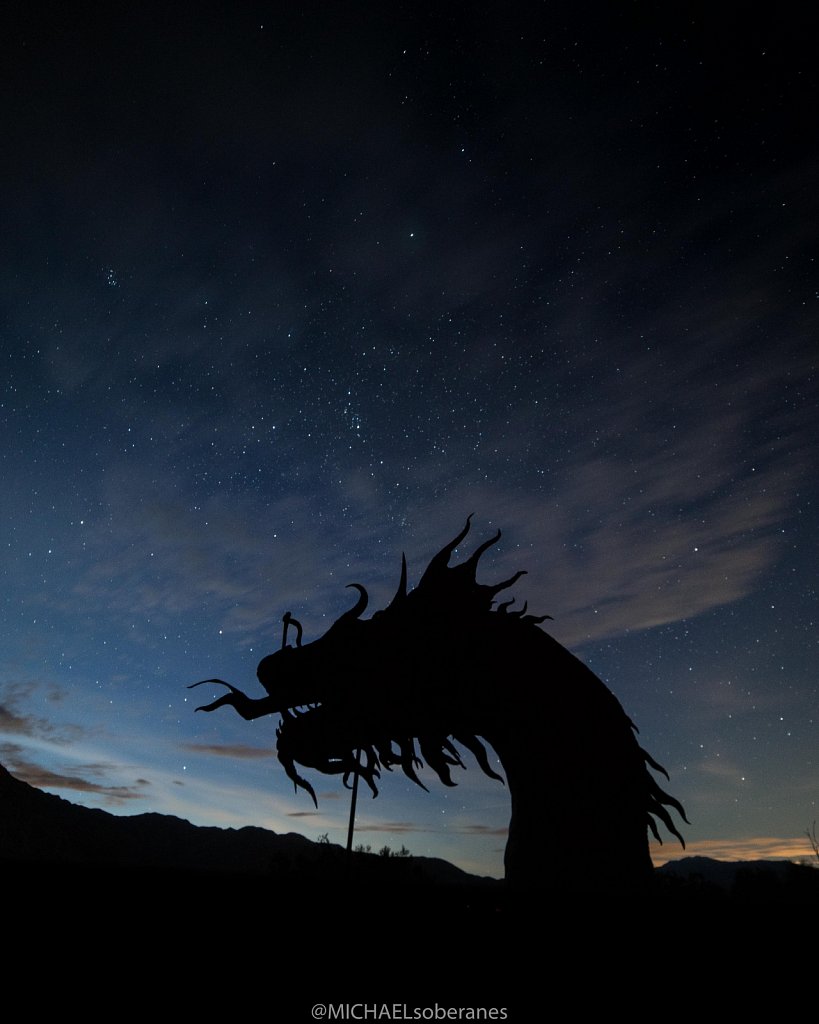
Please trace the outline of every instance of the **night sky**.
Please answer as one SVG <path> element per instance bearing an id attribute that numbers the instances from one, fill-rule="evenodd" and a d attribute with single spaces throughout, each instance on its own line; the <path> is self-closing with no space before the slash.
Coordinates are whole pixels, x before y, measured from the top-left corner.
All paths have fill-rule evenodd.
<path id="1" fill-rule="evenodd" d="M 320 796 L 318 812 L 275 760 L 275 717 L 246 724 L 228 708 L 208 717 L 193 710 L 222 691 L 186 685 L 216 675 L 259 697 L 255 664 L 280 645 L 282 613 L 290 609 L 312 641 L 355 600 L 349 582 L 367 585 L 372 612 L 391 599 L 406 551 L 412 586 L 436 551 L 476 513 L 460 557 L 501 527 L 503 540 L 482 558 L 479 579 L 490 583 L 527 568 L 512 593 L 606 681 L 640 729 L 640 742 L 672 775 L 665 787 L 686 805 L 688 851 L 725 857 L 809 854 L 804 832 L 819 815 L 816 605 L 817 229 L 816 63 L 806 23 L 727 23 L 701 16 L 694 5 L 542 5 L 510 19 L 509 5 L 299 5 L 203 3 L 60 13 L 10 4 L 2 27 L 3 109 L 0 184 L 3 589 L 0 661 L 0 759 L 16 776 L 76 802 L 127 814 L 157 810 L 204 824 L 256 825 L 344 842 L 349 799 L 339 780 L 304 770 Z M 501 875 L 509 795 L 467 755 L 451 791 L 426 770 L 427 795 L 397 771 L 385 775 L 378 800 L 360 796 L 357 841 L 446 857 L 471 870 Z M 670 836 L 654 862 L 682 852 Z M 583 752 L 583 721 L 566 724 Z M 596 842 L 593 813 L 579 845 Z M 540 687 L 538 665 L 519 666 Z"/>

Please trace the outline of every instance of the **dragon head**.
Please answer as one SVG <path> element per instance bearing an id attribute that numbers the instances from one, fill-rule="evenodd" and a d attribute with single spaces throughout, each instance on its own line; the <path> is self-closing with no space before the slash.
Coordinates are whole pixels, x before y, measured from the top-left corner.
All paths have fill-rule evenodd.
<path id="1" fill-rule="evenodd" d="M 476 572 L 480 556 L 501 538 L 500 532 L 479 546 L 466 561 L 450 568 L 450 557 L 469 532 L 471 515 L 462 530 L 432 559 L 415 589 L 408 592 L 406 558 L 402 559 L 400 582 L 389 606 L 364 620 L 369 595 L 361 584 L 351 584 L 359 598 L 318 640 L 301 645 L 301 625 L 287 612 L 281 649 L 260 660 L 256 675 L 268 695 L 254 700 L 221 679 L 202 680 L 193 687 L 216 682 L 229 691 L 198 710 L 210 712 L 228 704 L 247 720 L 278 712 L 283 717 L 277 731 L 277 754 L 292 781 L 315 797 L 312 786 L 295 770 L 295 763 L 330 774 L 343 774 L 346 785 L 352 772 L 358 772 L 376 795 L 380 770 L 400 766 L 409 779 L 425 789 L 415 770 L 425 761 L 445 785 L 452 786 L 451 767 L 464 765 L 455 741 L 472 752 L 487 775 L 503 780 L 490 766 L 486 750 L 479 737 L 481 721 L 497 696 L 480 682 L 480 667 L 488 667 L 487 632 L 508 631 L 510 627 L 529 628 L 546 618 L 510 611 L 512 600 L 492 611 L 495 596 L 523 575 L 522 571 L 494 586 L 477 584 Z M 297 629 L 296 647 L 287 644 L 288 628 Z"/>

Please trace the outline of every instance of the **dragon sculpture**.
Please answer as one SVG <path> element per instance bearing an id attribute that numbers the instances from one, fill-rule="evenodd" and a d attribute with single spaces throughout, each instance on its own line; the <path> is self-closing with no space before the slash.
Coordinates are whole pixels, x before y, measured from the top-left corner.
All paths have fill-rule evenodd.
<path id="1" fill-rule="evenodd" d="M 511 818 L 504 862 L 508 884 L 526 890 L 556 885 L 616 889 L 642 883 L 652 874 L 647 830 L 660 840 L 656 818 L 683 843 L 668 808 L 687 818 L 680 803 L 661 789 L 648 768 L 667 774 L 638 744 L 633 723 L 600 678 L 538 626 L 547 618 L 511 610 L 513 599 L 496 604 L 495 597 L 518 580 L 522 572 L 491 586 L 476 582 L 479 557 L 501 538 L 500 532 L 477 548 L 468 559 L 452 567 L 450 557 L 469 532 L 471 515 L 460 533 L 432 559 L 416 588 L 408 592 L 405 557 L 397 592 L 387 608 L 364 620 L 368 597 L 364 586 L 353 584 L 359 599 L 317 641 L 301 646 L 301 626 L 287 612 L 281 650 L 262 659 L 256 673 L 267 695 L 254 699 L 220 679 L 203 680 L 192 685 L 219 684 L 229 691 L 197 710 L 209 712 L 228 705 L 247 720 L 278 713 L 277 755 L 291 781 L 317 801 L 311 783 L 299 774 L 296 765 L 349 779 L 356 771 L 376 795 L 381 770 L 400 766 L 411 780 L 426 789 L 416 773 L 424 760 L 445 786 L 453 786 L 452 768 L 463 764 L 459 746 L 471 752 L 486 775 L 504 781 L 492 767 L 483 740 L 493 747 L 505 772 L 511 796 Z M 286 642 L 290 625 L 297 631 L 295 648 Z"/>

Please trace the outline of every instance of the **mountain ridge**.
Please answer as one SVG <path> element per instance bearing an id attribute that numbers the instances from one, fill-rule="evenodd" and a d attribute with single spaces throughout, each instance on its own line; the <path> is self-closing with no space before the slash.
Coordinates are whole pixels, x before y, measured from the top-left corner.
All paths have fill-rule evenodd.
<path id="1" fill-rule="evenodd" d="M 140 869 L 265 876 L 280 873 L 332 878 L 347 870 L 350 859 L 339 845 L 314 842 L 295 832 L 281 834 L 256 826 L 231 827 L 199 826 L 179 817 L 152 812 L 120 816 L 101 809 L 82 807 L 18 780 L 0 763 L 0 859 L 8 863 L 69 868 Z M 442 859 L 421 857 L 389 858 L 372 854 L 355 854 L 357 864 L 366 863 L 372 873 L 396 883 L 501 885 L 498 880 L 473 876 Z"/>

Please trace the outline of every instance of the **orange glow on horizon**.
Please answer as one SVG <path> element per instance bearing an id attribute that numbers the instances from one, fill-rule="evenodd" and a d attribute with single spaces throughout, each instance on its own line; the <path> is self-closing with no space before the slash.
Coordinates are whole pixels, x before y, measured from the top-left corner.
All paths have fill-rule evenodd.
<path id="1" fill-rule="evenodd" d="M 702 856 L 725 861 L 785 859 L 794 861 L 805 860 L 816 861 L 816 857 L 806 838 L 752 837 L 746 838 L 711 840 L 703 840 L 687 843 L 685 850 L 669 841 L 663 845 L 655 843 L 650 844 L 651 857 L 656 868 L 670 861 L 687 857 Z"/>

